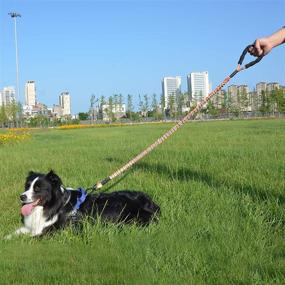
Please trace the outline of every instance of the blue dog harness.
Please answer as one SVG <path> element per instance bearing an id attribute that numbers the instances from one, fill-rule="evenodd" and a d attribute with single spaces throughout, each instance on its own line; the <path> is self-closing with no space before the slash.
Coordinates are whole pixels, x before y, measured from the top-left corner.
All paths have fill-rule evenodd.
<path id="1" fill-rule="evenodd" d="M 82 188 L 78 188 L 78 192 L 79 191 L 81 195 L 77 197 L 77 201 L 74 207 L 74 210 L 78 211 L 82 203 L 84 203 L 85 200 L 87 196 L 87 192 Z"/>
<path id="2" fill-rule="evenodd" d="M 77 201 L 74 207 L 73 206 L 73 211 L 69 214 L 74 217 L 76 216 L 78 211 L 80 208 L 81 204 L 85 201 L 87 196 L 87 192 L 82 188 L 78 188 L 79 194 L 81 194 L 77 197 Z"/>

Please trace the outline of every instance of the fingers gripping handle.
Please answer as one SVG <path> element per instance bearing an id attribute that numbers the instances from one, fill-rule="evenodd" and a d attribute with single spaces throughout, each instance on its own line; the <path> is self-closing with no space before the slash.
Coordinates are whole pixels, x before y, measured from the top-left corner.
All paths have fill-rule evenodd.
<path id="1" fill-rule="evenodd" d="M 253 45 L 248 45 L 244 50 L 241 55 L 238 62 L 238 65 L 242 65 L 243 62 L 246 55 L 249 51 L 250 47 L 253 47 Z M 264 56 L 259 56 L 259 57 L 252 61 L 244 65 L 245 66 L 241 69 L 246 69 L 254 65 L 260 61 L 263 57 Z"/>
<path id="2" fill-rule="evenodd" d="M 247 53 L 248 53 L 250 48 L 254 46 L 252 45 L 248 45 L 243 51 L 239 59 L 237 68 L 236 69 L 229 77 L 231 78 L 235 76 L 239 71 L 246 69 L 254 65 L 260 61 L 264 57 L 262 56 L 261 56 L 252 61 L 248 63 L 243 66 L 241 66 Z"/>

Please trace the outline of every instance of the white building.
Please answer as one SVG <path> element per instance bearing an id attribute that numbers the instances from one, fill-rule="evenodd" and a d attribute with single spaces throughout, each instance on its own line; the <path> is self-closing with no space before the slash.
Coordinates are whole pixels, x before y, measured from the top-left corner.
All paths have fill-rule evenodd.
<path id="1" fill-rule="evenodd" d="M 267 86 L 267 90 L 268 92 L 272 92 L 272 91 L 280 89 L 280 84 L 276 82 L 270 82 L 272 83 L 268 83 Z"/>
<path id="2" fill-rule="evenodd" d="M 220 90 L 216 93 L 214 97 L 212 97 L 211 102 L 212 102 L 214 107 L 218 109 L 220 109 L 224 106 L 225 102 L 226 91 L 223 89 L 221 90 Z"/>
<path id="3" fill-rule="evenodd" d="M 260 82 L 256 84 L 256 91 L 258 96 L 261 96 L 262 94 L 263 91 L 264 93 L 267 89 L 267 83 L 265 82 Z"/>
<path id="4" fill-rule="evenodd" d="M 57 105 L 53 105 L 52 109 L 51 110 L 51 114 L 56 117 L 59 118 L 63 116 L 63 108 L 61 106 Z"/>
<path id="5" fill-rule="evenodd" d="M 229 86 L 228 87 L 228 104 L 231 106 L 237 106 L 239 102 L 238 97 L 238 86 L 233 84 Z"/>
<path id="6" fill-rule="evenodd" d="M 188 92 L 190 96 L 190 101 L 200 102 L 203 98 L 209 94 L 210 90 L 209 78 L 207 70 L 203 72 L 191 72 L 187 77 Z"/>
<path id="7" fill-rule="evenodd" d="M 63 112 L 62 114 L 63 116 L 67 115 L 71 115 L 71 101 L 69 92 L 62 92 L 59 97 L 59 104 L 62 108 Z"/>
<path id="8" fill-rule="evenodd" d="M 0 93 L 0 106 L 5 106 L 10 104 L 14 102 L 15 102 L 15 91 L 14 87 L 10 86 L 6 87 L 4 87 L 2 91 Z"/>
<path id="9" fill-rule="evenodd" d="M 35 106 L 36 104 L 36 92 L 35 81 L 27 81 L 25 84 L 25 104 L 28 106 Z"/>
<path id="10" fill-rule="evenodd" d="M 2 90 L 0 90 L 0 107 L 4 105 L 3 94 Z"/>
<path id="11" fill-rule="evenodd" d="M 240 85 L 237 87 L 238 95 L 238 100 L 239 106 L 241 110 L 242 111 L 246 112 L 250 112 L 251 110 L 249 92 L 249 87 L 246 85 Z"/>
<path id="12" fill-rule="evenodd" d="M 119 119 L 125 117 L 126 117 L 126 104 L 122 103 L 124 104 L 113 104 L 112 107 L 112 112 L 110 109 L 110 105 L 108 104 L 101 104 L 98 109 L 98 118 L 104 120 L 104 121 L 108 121 L 111 119 L 110 116 L 111 112 L 114 117 L 114 118 Z"/>
<path id="13" fill-rule="evenodd" d="M 169 109 L 169 100 L 172 95 L 175 103 L 177 98 L 181 92 L 181 77 L 179 76 L 175 76 L 177 77 L 164 77 L 162 81 L 162 90 L 165 102 L 165 109 Z"/>

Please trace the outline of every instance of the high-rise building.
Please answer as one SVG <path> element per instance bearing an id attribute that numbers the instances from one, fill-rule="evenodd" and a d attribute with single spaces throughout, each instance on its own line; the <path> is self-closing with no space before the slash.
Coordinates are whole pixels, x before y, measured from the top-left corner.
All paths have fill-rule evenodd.
<path id="1" fill-rule="evenodd" d="M 170 105 L 170 100 L 172 96 L 174 100 L 175 103 L 177 98 L 181 93 L 181 77 L 179 76 L 175 76 L 177 77 L 164 77 L 162 81 L 162 90 L 165 102 L 165 109 L 169 109 Z"/>
<path id="2" fill-rule="evenodd" d="M 228 86 L 228 103 L 232 105 L 237 105 L 238 103 L 238 86 L 236 85 L 232 85 Z"/>
<path id="3" fill-rule="evenodd" d="M 14 102 L 15 102 L 15 88 L 11 86 L 7 86 L 9 87 L 4 87 L 1 93 L 1 98 L 0 100 L 2 104 L 0 104 L 5 106 L 10 104 Z"/>
<path id="4" fill-rule="evenodd" d="M 268 83 L 267 86 L 267 91 L 270 92 L 271 92 L 280 88 L 280 87 L 279 83 L 275 82 L 270 82 L 272 83 Z"/>
<path id="5" fill-rule="evenodd" d="M 267 88 L 267 83 L 265 82 L 260 82 L 256 84 L 256 91 L 258 96 L 261 96 L 263 90 L 265 92 Z"/>
<path id="6" fill-rule="evenodd" d="M 244 93 L 245 94 L 247 94 L 249 92 L 249 88 L 248 85 L 239 85 L 237 88 L 238 94 L 240 95 Z"/>
<path id="7" fill-rule="evenodd" d="M 249 93 L 249 89 L 247 85 L 231 85 L 229 86 L 228 87 L 228 103 L 229 103 L 231 107 L 236 108 L 234 107 L 239 108 L 244 111 L 250 111 L 249 105 L 250 103 Z"/>
<path id="8" fill-rule="evenodd" d="M 35 81 L 27 81 L 25 85 L 25 104 L 28 106 L 35 106 L 36 104 L 36 92 Z"/>
<path id="9" fill-rule="evenodd" d="M 241 110 L 246 112 L 251 111 L 250 101 L 249 94 L 249 89 L 248 85 L 240 85 L 237 87 L 238 97 L 238 104 Z"/>
<path id="10" fill-rule="evenodd" d="M 190 101 L 194 101 L 197 102 L 201 101 L 204 97 L 208 95 L 210 91 L 209 78 L 208 73 L 209 72 L 206 71 L 202 72 L 193 72 L 188 75 L 187 78 L 188 92 L 190 96 Z"/>
<path id="11" fill-rule="evenodd" d="M 258 111 L 260 109 L 262 101 L 262 94 L 267 91 L 267 83 L 265 82 L 260 82 L 256 84 L 256 96 L 255 100 L 252 100 L 254 105 L 255 110 Z"/>
<path id="12" fill-rule="evenodd" d="M 226 91 L 223 89 L 219 91 L 218 90 L 217 94 L 214 95 L 214 97 L 212 97 L 211 101 L 213 104 L 215 108 L 221 109 L 225 103 Z"/>
<path id="13" fill-rule="evenodd" d="M 249 95 L 250 101 L 251 111 L 255 112 L 259 110 L 259 98 L 257 93 L 258 92 L 254 90 L 250 92 L 249 91 Z"/>
<path id="14" fill-rule="evenodd" d="M 62 92 L 59 97 L 59 104 L 62 108 L 64 117 L 66 115 L 71 115 L 71 103 L 70 96 L 69 92 Z"/>

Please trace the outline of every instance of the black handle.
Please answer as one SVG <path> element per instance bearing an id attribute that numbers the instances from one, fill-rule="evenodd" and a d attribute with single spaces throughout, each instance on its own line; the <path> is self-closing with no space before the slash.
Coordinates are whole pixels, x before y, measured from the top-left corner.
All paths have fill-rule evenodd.
<path id="1" fill-rule="evenodd" d="M 238 63 L 240 65 L 242 64 L 246 54 L 249 52 L 249 48 L 254 46 L 252 45 L 252 43 L 251 45 L 249 45 L 245 48 L 240 57 Z M 244 65 L 245 70 L 246 69 L 254 65 L 260 61 L 263 57 L 264 56 L 259 56 L 259 57 L 252 61 L 247 64 Z"/>

